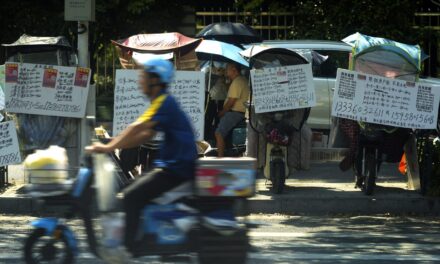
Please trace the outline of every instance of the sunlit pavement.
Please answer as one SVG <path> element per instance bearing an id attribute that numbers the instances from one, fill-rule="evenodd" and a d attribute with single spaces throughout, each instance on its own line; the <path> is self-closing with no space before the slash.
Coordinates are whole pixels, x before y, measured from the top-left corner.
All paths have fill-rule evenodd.
<path id="1" fill-rule="evenodd" d="M 327 217 L 305 216 L 261 215 L 251 215 L 248 220 L 261 224 L 258 228 L 251 230 L 250 234 L 253 248 L 248 263 L 440 263 L 440 226 L 436 218 L 411 217 L 371 216 L 349 216 Z M 35 218 L 28 216 L 17 216 L 1 215 L 0 220 L 0 263 L 23 263 L 22 256 L 23 241 L 31 230 L 28 222 Z M 80 240 L 81 253 L 77 263 L 101 263 L 86 251 L 85 236 L 78 220 L 69 221 Z M 130 263 L 161 263 L 159 258 L 140 258 Z M 189 256 L 190 262 L 196 263 L 196 257 Z"/>

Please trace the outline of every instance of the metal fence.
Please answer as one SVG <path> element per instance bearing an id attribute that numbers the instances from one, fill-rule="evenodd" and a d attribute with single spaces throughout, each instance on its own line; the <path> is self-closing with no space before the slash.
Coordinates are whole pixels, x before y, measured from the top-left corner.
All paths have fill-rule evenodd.
<path id="1" fill-rule="evenodd" d="M 211 9 L 205 9 L 196 12 L 196 28 L 197 32 L 206 26 L 212 23 L 223 22 L 240 22 L 251 26 L 260 33 L 263 38 L 268 40 L 275 39 L 288 39 L 295 24 L 295 18 L 293 12 L 275 12 L 265 11 L 261 9 L 260 12 L 255 13 L 251 12 L 241 11 L 237 9 L 230 9 L 222 10 L 221 8 L 217 10 Z"/>
<path id="2" fill-rule="evenodd" d="M 103 46 L 100 50 L 95 53 L 93 58 L 95 62 L 94 72 L 93 78 L 96 85 L 96 94 L 104 94 L 113 90 L 114 80 L 117 68 L 121 68 L 119 62 L 115 47 L 110 44 Z"/>
<path id="3" fill-rule="evenodd" d="M 436 8 L 432 8 L 425 10 L 421 9 L 414 14 L 413 28 L 420 30 L 424 32 L 424 39 L 421 40 L 422 47 L 426 53 L 430 56 L 425 63 L 424 75 L 437 77 L 438 75 L 439 50 L 438 46 L 440 29 L 440 8 L 438 7 Z"/>
<path id="4" fill-rule="evenodd" d="M 262 10 L 258 12 L 248 12 L 236 9 L 229 8 L 225 9 L 206 9 L 195 11 L 196 22 L 195 27 L 197 32 L 209 24 L 219 22 L 238 22 L 250 25 L 266 40 L 277 39 L 290 39 L 293 30 L 295 26 L 295 17 L 293 12 L 273 12 Z M 106 44 L 99 49 L 94 55 L 94 74 L 93 78 L 96 84 L 96 91 L 98 100 L 102 100 L 102 104 L 108 101 L 108 105 L 113 103 L 107 100 L 112 96 L 116 69 L 120 67 L 117 54 L 114 46 L 110 44 Z M 424 41 L 423 48 L 431 57 L 427 62 L 425 66 L 426 69 L 425 74 L 435 76 L 437 72 L 437 35 L 440 31 L 440 8 L 427 10 L 419 9 L 414 16 L 414 28 L 429 30 L 434 34 L 427 34 L 426 38 Z"/>
<path id="5" fill-rule="evenodd" d="M 93 78 L 94 82 L 96 86 L 96 108 L 97 120 L 103 122 L 111 122 L 113 115 L 113 98 L 114 82 L 117 69 L 121 68 L 116 50 L 112 44 L 102 46 L 94 55 L 93 58 L 94 62 L 92 63 L 93 71 L 94 71 Z"/>
<path id="6" fill-rule="evenodd" d="M 417 29 L 428 29 L 438 31 L 440 30 L 440 8 L 435 8 L 437 9 L 433 9 L 425 10 L 421 9 L 417 12 L 415 13 L 414 18 L 413 27 Z"/>

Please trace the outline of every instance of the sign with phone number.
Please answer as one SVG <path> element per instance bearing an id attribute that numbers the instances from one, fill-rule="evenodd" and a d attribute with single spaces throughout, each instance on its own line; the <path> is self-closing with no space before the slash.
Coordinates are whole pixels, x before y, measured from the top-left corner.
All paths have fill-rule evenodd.
<path id="1" fill-rule="evenodd" d="M 379 76 L 338 69 L 337 78 L 332 107 L 332 116 L 371 123 L 407 128 L 420 129 L 432 129 L 436 128 L 437 123 L 440 92 L 440 87 L 425 84 L 387 78 Z"/>

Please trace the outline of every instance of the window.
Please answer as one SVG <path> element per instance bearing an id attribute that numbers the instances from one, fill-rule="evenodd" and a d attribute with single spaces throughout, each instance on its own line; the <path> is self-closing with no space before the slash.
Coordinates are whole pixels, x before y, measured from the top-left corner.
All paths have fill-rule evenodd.
<path id="1" fill-rule="evenodd" d="M 48 51 L 44 52 L 24 53 L 18 53 L 9 59 L 8 61 L 13 62 L 34 63 L 43 64 L 54 65 L 58 65 L 58 55 L 57 51 Z"/>
<path id="2" fill-rule="evenodd" d="M 337 70 L 339 68 L 348 69 L 349 61 L 349 52 L 345 51 L 323 50 L 315 50 L 320 54 L 328 57 L 328 59 L 320 65 L 313 65 L 313 73 L 314 77 L 331 78 L 336 78 Z"/>

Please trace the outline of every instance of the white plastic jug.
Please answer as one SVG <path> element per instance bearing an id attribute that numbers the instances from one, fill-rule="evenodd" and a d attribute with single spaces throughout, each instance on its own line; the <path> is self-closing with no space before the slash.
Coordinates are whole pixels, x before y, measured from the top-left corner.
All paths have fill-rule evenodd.
<path id="1" fill-rule="evenodd" d="M 108 212 L 113 210 L 115 206 L 116 202 L 117 187 L 116 177 L 116 173 L 114 164 L 106 154 L 94 154 L 94 170 L 96 178 L 97 199 L 98 207 L 101 212 Z"/>

